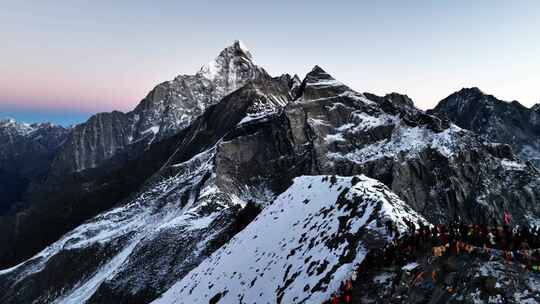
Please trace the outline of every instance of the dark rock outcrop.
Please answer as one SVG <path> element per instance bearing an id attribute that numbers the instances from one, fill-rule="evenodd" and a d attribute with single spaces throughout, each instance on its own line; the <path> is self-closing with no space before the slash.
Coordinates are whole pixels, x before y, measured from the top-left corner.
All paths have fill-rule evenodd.
<path id="1" fill-rule="evenodd" d="M 486 94 L 477 88 L 466 88 L 452 94 L 441 101 L 430 113 L 446 117 L 459 126 L 479 134 L 487 141 L 507 144 L 511 146 L 519 158 L 533 162 L 536 166 L 540 167 L 540 114 L 536 105 L 528 109 L 516 101 L 508 102 L 502 101 L 491 95 Z"/>

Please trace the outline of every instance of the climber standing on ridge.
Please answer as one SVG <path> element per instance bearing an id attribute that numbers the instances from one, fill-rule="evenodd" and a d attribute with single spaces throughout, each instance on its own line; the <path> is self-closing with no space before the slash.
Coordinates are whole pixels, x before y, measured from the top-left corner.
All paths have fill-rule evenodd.
<path id="1" fill-rule="evenodd" d="M 337 294 L 335 292 L 332 296 L 331 304 L 339 304 L 339 298 Z"/>
<path id="2" fill-rule="evenodd" d="M 505 225 L 509 225 L 512 219 L 512 217 L 510 213 L 506 210 L 504 212 L 504 221 Z"/>
<path id="3" fill-rule="evenodd" d="M 388 234 L 391 235 L 393 234 L 393 224 L 391 220 L 387 220 L 385 223 L 386 229 Z"/>

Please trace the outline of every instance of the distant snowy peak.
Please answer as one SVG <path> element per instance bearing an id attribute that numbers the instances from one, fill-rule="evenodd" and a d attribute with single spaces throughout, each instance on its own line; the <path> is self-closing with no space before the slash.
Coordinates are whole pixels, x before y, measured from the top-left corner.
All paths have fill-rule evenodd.
<path id="1" fill-rule="evenodd" d="M 34 126 L 30 125 L 30 124 L 17 122 L 15 119 L 10 118 L 6 118 L 4 119 L 0 119 L 0 126 L 1 132 L 12 132 L 13 134 L 22 135 L 26 135 L 33 131 L 34 131 L 37 126 L 35 124 Z"/>
<path id="2" fill-rule="evenodd" d="M 31 124 L 22 122 L 18 122 L 18 121 L 12 118 L 2 118 L 0 121 L 0 132 L 6 133 L 10 133 L 13 135 L 28 136 L 35 132 L 40 130 L 57 129 L 62 130 L 66 130 L 66 128 L 48 122 L 44 123 L 35 123 Z"/>
<path id="3" fill-rule="evenodd" d="M 0 122 L 0 172 L 4 173 L 8 172 L 14 176 L 23 176 L 26 178 L 32 178 L 41 174 L 47 171 L 50 164 L 51 159 L 68 137 L 71 130 L 66 128 L 49 123 L 40 123 L 30 124 L 18 122 L 13 119 L 2 119 Z M 0 201 L 5 200 L 9 203 L 10 199 L 5 197 L 0 189 Z M 1 186 L 5 190 L 10 188 Z"/>

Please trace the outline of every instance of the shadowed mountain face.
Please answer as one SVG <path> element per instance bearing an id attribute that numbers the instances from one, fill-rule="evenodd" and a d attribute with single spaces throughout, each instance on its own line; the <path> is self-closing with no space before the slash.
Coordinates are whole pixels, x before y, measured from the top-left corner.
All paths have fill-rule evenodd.
<path id="1" fill-rule="evenodd" d="M 231 61 L 225 56 L 206 66 L 195 77 L 203 77 L 209 86 L 222 89 L 220 99 L 206 105 L 173 135 L 159 135 L 164 125 L 140 149 L 130 144 L 110 156 L 75 174 L 63 176 L 62 188 L 37 187 L 30 195 L 36 203 L 17 216 L 0 218 L 0 243 L 7 244 L 0 249 L 0 303 L 156 303 L 256 303 L 260 299 L 273 303 L 318 303 L 328 298 L 370 250 L 383 246 L 392 240 L 383 227 L 391 221 L 403 232 L 406 228 L 405 221 L 439 223 L 459 217 L 468 223 L 502 223 L 504 210 L 511 213 L 515 223 L 532 223 L 540 219 L 540 175 L 534 167 L 517 159 L 506 145 L 486 142 L 483 137 L 416 108 L 407 96 L 394 93 L 384 96 L 356 92 L 317 66 L 302 80 L 288 75 L 272 78 L 257 67 L 255 72 L 237 72 L 250 63 L 251 55 L 239 42 L 224 54 L 241 54 Z M 117 126 L 110 129 L 110 133 L 120 132 L 126 114 L 118 113 Z M 247 74 L 257 75 L 241 84 L 231 80 Z M 198 81 L 184 84 L 190 91 L 200 87 Z M 212 95 L 214 91 L 205 87 L 200 96 Z"/>
<path id="2" fill-rule="evenodd" d="M 29 185 L 31 180 L 45 177 L 48 171 L 49 167 L 51 161 L 67 138 L 69 130 L 62 127 L 50 124 L 23 124 L 11 119 L 0 120 L 0 215 L 9 210 L 15 204 L 22 201 L 25 192 Z"/>
<path id="3" fill-rule="evenodd" d="M 467 89 L 463 89 L 449 96 L 441 101 L 431 112 L 437 115 L 445 116 L 457 125 L 461 127 L 475 132 L 481 135 L 488 141 L 509 144 L 519 157 L 532 162 L 538 167 L 540 167 L 540 112 L 537 105 L 531 108 L 527 108 L 516 101 L 508 102 L 502 101 L 491 95 L 486 94 L 477 88 L 471 88 Z"/>

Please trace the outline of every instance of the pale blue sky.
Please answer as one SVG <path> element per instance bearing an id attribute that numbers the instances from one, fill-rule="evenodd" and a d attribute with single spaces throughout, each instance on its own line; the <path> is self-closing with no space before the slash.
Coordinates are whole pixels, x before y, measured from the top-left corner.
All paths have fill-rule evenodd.
<path id="1" fill-rule="evenodd" d="M 205 63 L 213 59 L 222 48 L 239 38 L 249 47 L 258 63 L 274 75 L 297 72 L 301 77 L 317 63 L 338 79 L 357 90 L 382 94 L 395 91 L 409 95 L 420 108 L 431 108 L 442 98 L 463 87 L 478 86 L 484 91 L 506 100 L 518 100 L 529 107 L 540 100 L 540 1 L 234 1 L 0 1 L 0 116 L 31 117 L 25 120 L 52 120 L 63 123 L 82 120 L 92 112 L 132 109 L 152 87 L 179 74 L 193 74 Z"/>

